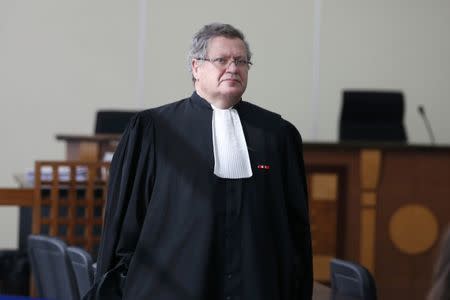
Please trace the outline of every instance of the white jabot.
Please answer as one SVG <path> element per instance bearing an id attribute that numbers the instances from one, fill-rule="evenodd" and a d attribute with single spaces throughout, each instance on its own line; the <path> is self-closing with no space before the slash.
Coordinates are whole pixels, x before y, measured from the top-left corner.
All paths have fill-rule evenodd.
<path id="1" fill-rule="evenodd" d="M 211 105 L 213 109 L 212 126 L 213 147 L 214 155 L 214 174 L 219 177 L 233 179 L 244 178 L 248 178 L 252 176 L 252 171 L 246 142 L 238 112 L 234 108 L 224 109 L 217 108 Z"/>

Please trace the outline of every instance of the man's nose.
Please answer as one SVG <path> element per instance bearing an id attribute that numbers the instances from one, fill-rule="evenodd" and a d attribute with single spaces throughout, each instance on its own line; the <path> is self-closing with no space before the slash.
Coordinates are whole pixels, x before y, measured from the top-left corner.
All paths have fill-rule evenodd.
<path id="1" fill-rule="evenodd" d="M 229 72 L 233 72 L 233 73 L 237 72 L 238 68 L 235 60 L 230 60 L 229 64 L 228 62 L 227 71 Z"/>

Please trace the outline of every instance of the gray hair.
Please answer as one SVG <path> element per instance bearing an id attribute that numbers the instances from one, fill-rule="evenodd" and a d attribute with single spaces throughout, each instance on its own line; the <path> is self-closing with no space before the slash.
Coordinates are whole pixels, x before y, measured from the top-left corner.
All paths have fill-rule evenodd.
<path id="1" fill-rule="evenodd" d="M 241 39 L 244 43 L 246 48 L 247 54 L 247 60 L 251 61 L 252 54 L 248 43 L 245 39 L 244 34 L 238 29 L 229 24 L 215 23 L 211 23 L 203 27 L 194 35 L 190 49 L 188 55 L 188 64 L 190 73 L 192 74 L 192 59 L 205 58 L 206 56 L 208 44 L 210 40 L 216 37 L 236 38 Z M 194 76 L 191 80 L 195 81 Z"/>

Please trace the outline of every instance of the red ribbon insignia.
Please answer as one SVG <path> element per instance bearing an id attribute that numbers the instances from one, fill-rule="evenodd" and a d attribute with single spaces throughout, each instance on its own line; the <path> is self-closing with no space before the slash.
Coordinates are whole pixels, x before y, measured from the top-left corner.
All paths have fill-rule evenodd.
<path id="1" fill-rule="evenodd" d="M 263 169 L 268 170 L 270 169 L 270 166 L 268 165 L 257 165 L 258 170 L 259 169 Z"/>

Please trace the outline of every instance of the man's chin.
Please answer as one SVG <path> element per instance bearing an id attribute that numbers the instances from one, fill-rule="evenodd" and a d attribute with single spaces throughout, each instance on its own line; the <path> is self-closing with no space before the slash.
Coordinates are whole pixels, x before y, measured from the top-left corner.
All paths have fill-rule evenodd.
<path id="1" fill-rule="evenodd" d="M 242 93 L 245 91 L 245 87 L 239 82 L 226 82 L 221 86 L 221 90 L 225 93 Z"/>
<path id="2" fill-rule="evenodd" d="M 224 91 L 223 94 L 226 98 L 233 99 L 240 99 L 243 94 L 245 90 L 244 90 L 241 88 L 229 88 Z"/>

